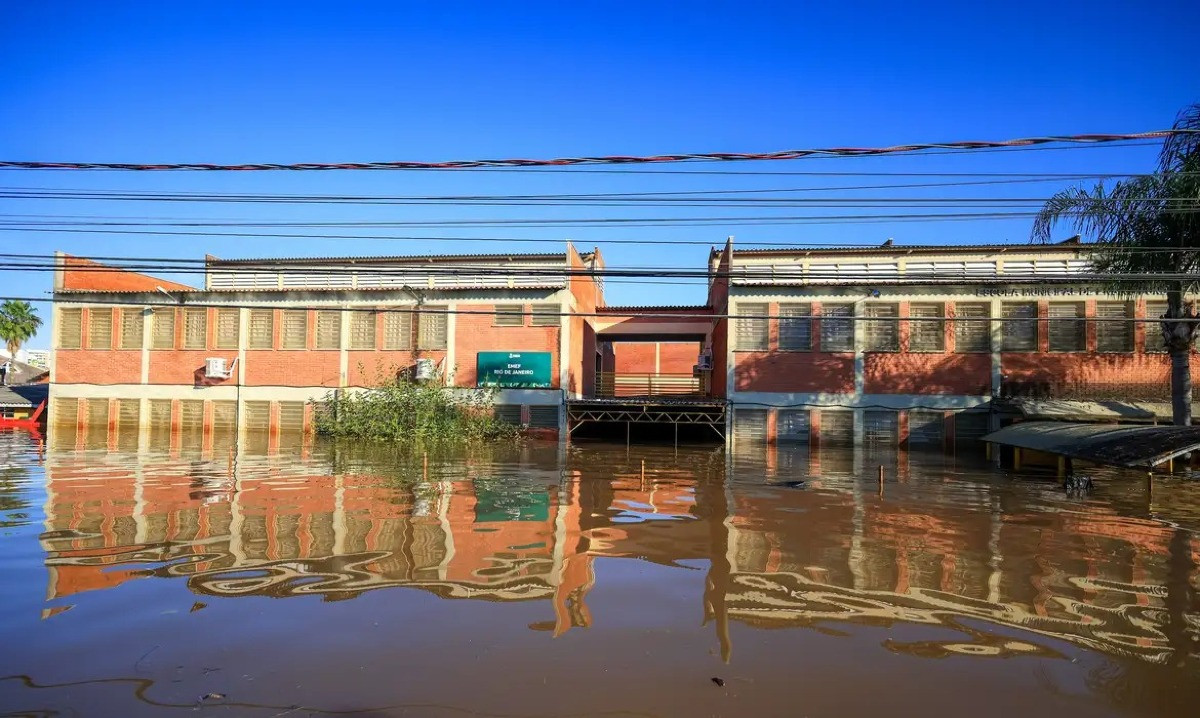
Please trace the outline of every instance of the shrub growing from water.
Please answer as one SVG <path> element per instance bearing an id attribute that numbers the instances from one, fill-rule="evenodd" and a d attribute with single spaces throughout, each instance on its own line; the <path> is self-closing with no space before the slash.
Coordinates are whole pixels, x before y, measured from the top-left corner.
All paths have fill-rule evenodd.
<path id="1" fill-rule="evenodd" d="M 332 392 L 326 395 L 315 416 L 315 430 L 319 434 L 335 437 L 387 440 L 398 442 L 427 443 L 445 441 L 465 441 L 516 438 L 519 428 L 495 418 L 492 409 L 495 389 L 476 389 L 460 392 L 449 392 L 439 385 L 416 383 L 403 374 L 365 390 Z"/>

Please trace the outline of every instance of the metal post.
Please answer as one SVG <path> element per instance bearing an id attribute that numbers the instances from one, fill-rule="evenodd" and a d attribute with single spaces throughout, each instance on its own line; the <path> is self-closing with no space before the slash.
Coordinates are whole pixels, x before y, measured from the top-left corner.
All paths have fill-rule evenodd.
<path id="1" fill-rule="evenodd" d="M 678 428 L 679 424 L 678 421 L 673 422 L 674 428 L 674 442 L 675 450 L 678 451 Z"/>
<path id="2" fill-rule="evenodd" d="M 631 422 L 627 420 L 626 422 L 627 430 L 627 451 L 631 443 Z"/>

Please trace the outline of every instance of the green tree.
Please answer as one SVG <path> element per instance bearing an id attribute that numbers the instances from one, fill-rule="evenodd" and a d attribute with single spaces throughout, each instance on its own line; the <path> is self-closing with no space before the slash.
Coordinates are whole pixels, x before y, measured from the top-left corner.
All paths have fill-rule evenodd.
<path id="1" fill-rule="evenodd" d="M 1151 292 L 1165 292 L 1168 306 L 1163 322 L 1147 326 L 1148 337 L 1160 331 L 1171 360 L 1172 417 L 1176 425 L 1191 425 L 1192 413 L 1191 351 L 1196 334 L 1195 305 L 1186 298 L 1200 283 L 1200 103 L 1181 111 L 1173 128 L 1184 131 L 1164 140 L 1156 173 L 1129 177 L 1106 187 L 1102 182 L 1090 191 L 1082 187 L 1065 190 L 1050 197 L 1035 220 L 1032 231 L 1034 240 L 1047 242 L 1056 223 L 1065 221 L 1100 245 L 1091 260 L 1093 272 L 1113 275 L 1109 283 L 1118 293 L 1129 295 Z"/>
<path id="2" fill-rule="evenodd" d="M 32 305 L 26 301 L 9 300 L 0 305 L 0 337 L 5 343 L 8 353 L 14 357 L 24 343 L 33 337 L 43 322 Z"/>

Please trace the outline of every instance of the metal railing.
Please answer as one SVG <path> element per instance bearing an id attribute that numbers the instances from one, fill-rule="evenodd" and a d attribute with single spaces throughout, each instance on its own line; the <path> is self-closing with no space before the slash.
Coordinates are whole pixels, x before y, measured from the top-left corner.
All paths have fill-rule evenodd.
<path id="1" fill-rule="evenodd" d="M 708 375 L 648 373 L 629 373 L 601 372 L 597 374 L 596 395 L 603 398 L 656 396 L 709 396 Z"/>

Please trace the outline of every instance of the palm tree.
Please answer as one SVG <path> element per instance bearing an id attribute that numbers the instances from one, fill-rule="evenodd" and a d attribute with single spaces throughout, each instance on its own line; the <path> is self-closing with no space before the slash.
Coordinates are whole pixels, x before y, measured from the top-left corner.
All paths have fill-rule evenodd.
<path id="1" fill-rule="evenodd" d="M 1192 390 L 1190 356 L 1197 328 L 1195 306 L 1185 297 L 1200 285 L 1200 103 L 1181 111 L 1173 128 L 1186 132 L 1168 137 L 1161 150 L 1156 174 L 1134 176 L 1105 187 L 1102 182 L 1093 189 L 1073 188 L 1059 192 L 1048 200 L 1033 223 L 1032 235 L 1036 241 L 1049 242 L 1051 230 L 1060 221 L 1067 221 L 1079 232 L 1094 238 L 1099 246 L 1091 258 L 1092 269 L 1099 274 L 1140 275 L 1135 282 L 1115 276 L 1110 283 L 1119 294 L 1131 295 L 1149 292 L 1166 292 L 1168 310 L 1157 325 L 1171 359 L 1172 418 L 1177 425 L 1192 424 Z"/>
<path id="2" fill-rule="evenodd" d="M 43 322 L 30 302 L 9 300 L 0 305 L 0 340 L 4 340 L 8 354 L 14 358 L 23 344 L 34 336 Z"/>

